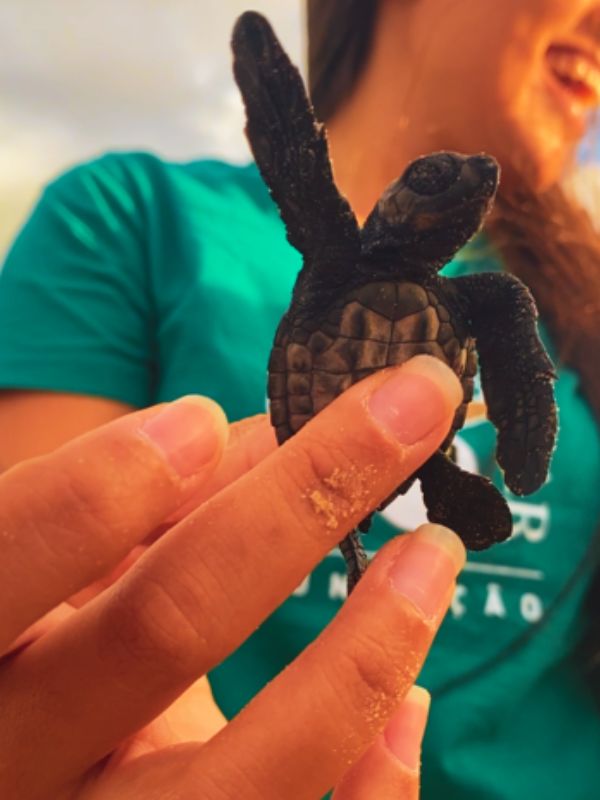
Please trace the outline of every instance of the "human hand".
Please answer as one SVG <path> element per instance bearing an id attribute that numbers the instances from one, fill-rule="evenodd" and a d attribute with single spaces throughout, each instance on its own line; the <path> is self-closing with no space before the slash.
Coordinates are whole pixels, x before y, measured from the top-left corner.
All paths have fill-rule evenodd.
<path id="1" fill-rule="evenodd" d="M 0 477 L 0 650 L 6 654 L 0 667 L 0 796 L 9 800 L 129 800 L 161 798 L 315 799 L 337 783 L 336 800 L 418 796 L 418 747 L 424 724 L 423 694 L 409 692 L 450 599 L 465 553 L 456 535 L 433 525 L 387 543 L 332 624 L 293 664 L 264 689 L 233 721 L 205 743 L 193 702 L 199 679 L 232 652 L 288 595 L 342 537 L 424 461 L 442 442 L 463 393 L 455 376 L 438 361 L 421 356 L 399 368 L 375 375 L 350 388 L 281 448 L 276 448 L 264 420 L 231 427 L 235 445 L 224 449 L 229 430 L 220 410 L 210 402 L 189 399 L 124 417 L 44 457 L 20 465 Z M 191 497 L 199 506 L 152 545 L 125 574 L 77 611 L 64 600 L 107 572 Z"/>

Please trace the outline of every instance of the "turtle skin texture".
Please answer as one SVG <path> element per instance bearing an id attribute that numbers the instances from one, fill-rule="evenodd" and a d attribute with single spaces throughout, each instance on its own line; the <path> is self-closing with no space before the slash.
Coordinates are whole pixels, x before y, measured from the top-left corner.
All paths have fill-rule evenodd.
<path id="1" fill-rule="evenodd" d="M 499 179 L 499 164 L 488 154 L 433 153 L 414 160 L 383 192 L 362 225 L 337 189 L 330 162 L 325 127 L 316 120 L 300 75 L 283 50 L 267 20 L 255 12 L 245 12 L 235 25 L 232 40 L 234 74 L 246 108 L 246 134 L 257 164 L 284 223 L 288 240 L 304 257 L 289 306 L 278 327 L 268 366 L 270 415 L 280 445 L 346 389 L 377 370 L 399 365 L 417 354 L 430 354 L 448 364 L 461 380 L 464 396 L 448 435 L 439 450 L 379 506 L 380 510 L 418 478 L 429 520 L 454 528 L 469 549 L 480 550 L 510 537 L 513 521 L 505 498 L 486 477 L 464 471 L 447 456 L 452 437 L 464 422 L 479 358 L 482 389 L 497 437 L 496 458 L 508 489 L 519 495 L 532 493 L 545 482 L 556 433 L 556 413 L 552 384 L 555 372 L 536 330 L 537 311 L 531 294 L 516 277 L 503 273 L 483 273 L 448 279 L 438 273 L 481 228 L 492 206 Z M 370 516 L 339 542 L 348 568 L 349 592 L 364 572 L 368 562 L 358 534 L 369 528 Z"/>

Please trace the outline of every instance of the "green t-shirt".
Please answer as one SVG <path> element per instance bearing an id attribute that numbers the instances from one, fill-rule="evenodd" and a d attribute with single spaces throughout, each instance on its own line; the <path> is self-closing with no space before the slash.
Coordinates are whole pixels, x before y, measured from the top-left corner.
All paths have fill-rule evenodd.
<path id="1" fill-rule="evenodd" d="M 197 392 L 218 400 L 232 420 L 265 411 L 266 364 L 275 328 L 288 303 L 301 256 L 288 245 L 280 218 L 254 166 L 236 167 L 213 161 L 171 164 L 147 154 L 108 155 L 65 174 L 49 186 L 17 239 L 0 274 L 0 386 L 60 390 L 108 397 L 143 406 Z M 573 372 L 561 369 L 557 389 L 560 412 L 560 436 L 549 482 L 533 496 L 518 499 L 505 491 L 494 458 L 494 432 L 476 394 L 469 421 L 456 440 L 457 461 L 468 469 L 489 475 L 506 494 L 514 516 L 514 537 L 484 553 L 471 553 L 452 605 L 420 680 L 434 697 L 424 749 L 423 800 L 526 800 L 535 797 L 593 800 L 600 790 L 600 718 L 587 688 L 566 656 L 582 630 L 582 600 L 590 578 L 583 566 L 600 513 L 600 435 Z M 316 636 L 338 610 L 346 592 L 342 557 L 332 553 L 262 627 L 211 676 L 216 698 L 230 716 Z M 410 527 L 425 518 L 417 488 L 378 516 L 366 544 L 374 551 L 399 528 Z M 449 276 L 500 268 L 485 240 L 468 247 L 445 271 Z"/>

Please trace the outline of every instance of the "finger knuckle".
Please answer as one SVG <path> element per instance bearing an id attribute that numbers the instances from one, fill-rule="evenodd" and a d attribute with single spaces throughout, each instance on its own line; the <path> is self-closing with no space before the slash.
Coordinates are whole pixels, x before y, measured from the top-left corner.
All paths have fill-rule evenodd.
<path id="1" fill-rule="evenodd" d="M 43 559 L 46 569 L 64 569 L 65 563 L 72 559 L 81 565 L 89 554 L 93 563 L 95 559 L 94 553 L 99 553 L 112 533 L 105 516 L 101 511 L 94 493 L 84 479 L 76 476 L 65 470 L 55 470 L 38 465 L 33 480 L 20 495 L 27 510 L 21 521 L 22 528 L 26 532 L 25 539 L 30 542 L 35 539 L 36 545 L 35 552 Z"/>
<path id="2" fill-rule="evenodd" d="M 372 631 L 356 634 L 354 644 L 344 653 L 343 671 L 349 695 L 355 705 L 369 716 L 378 708 L 383 712 L 396 707 L 419 673 L 430 642 L 432 633 L 429 625 L 416 611 L 407 609 L 400 622 L 385 630 L 375 624 Z"/>
<path id="3" fill-rule="evenodd" d="M 58 478 L 61 484 L 59 489 L 61 500 L 59 514 L 64 527 L 74 531 L 85 529 L 88 534 L 95 534 L 94 539 L 103 539 L 110 538 L 115 533 L 122 515 L 118 515 L 101 487 L 94 482 L 90 481 L 86 475 L 73 470 L 61 470 Z"/>
<path id="4" fill-rule="evenodd" d="M 392 655 L 383 645 L 372 638 L 363 635 L 362 640 L 354 649 L 346 654 L 345 659 L 344 671 L 347 676 L 346 680 L 350 688 L 350 697 L 361 707 L 372 708 L 374 703 L 380 705 L 383 711 L 385 707 L 392 707 L 396 705 L 399 699 L 399 694 L 404 686 L 404 662 L 399 670 L 398 665 L 393 663 Z"/>
<path id="5" fill-rule="evenodd" d="M 137 444 L 115 436 L 106 436 L 100 441 L 101 446 L 89 452 L 81 447 L 79 457 L 63 457 L 48 464 L 44 486 L 44 493 L 53 500 L 55 518 L 64 532 L 85 540 L 85 546 L 80 555 L 87 553 L 93 558 L 137 537 L 137 533 L 148 532 L 148 527 L 156 524 L 162 519 L 176 488 L 167 471 L 158 466 L 160 462 L 141 452 Z"/>
<path id="6" fill-rule="evenodd" d="M 139 577 L 132 584 L 114 595 L 112 604 L 106 614 L 103 627 L 107 650 L 113 663 L 113 668 L 124 676 L 135 675 L 137 680 L 145 673 L 150 673 L 154 682 L 162 677 L 169 681 L 178 678 L 183 680 L 196 677 L 200 659 L 199 652 L 203 639 L 202 632 L 176 590 L 165 581 L 147 576 Z M 136 670 L 130 669 L 133 663 Z"/>
<path id="7" fill-rule="evenodd" d="M 286 459 L 282 460 L 278 475 L 278 482 L 283 496 L 300 498 L 303 502 L 303 516 L 308 511 L 320 528 L 324 523 L 328 528 L 348 527 L 358 521 L 376 505 L 379 499 L 377 489 L 379 479 L 377 467 L 369 458 L 369 453 L 366 449 L 357 455 L 352 449 L 334 441 L 324 441 L 315 436 L 305 435 L 293 444 Z"/>

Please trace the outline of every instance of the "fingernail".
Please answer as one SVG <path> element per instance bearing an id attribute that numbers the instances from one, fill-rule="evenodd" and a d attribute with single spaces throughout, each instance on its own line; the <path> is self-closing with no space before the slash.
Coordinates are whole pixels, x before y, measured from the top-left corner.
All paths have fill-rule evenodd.
<path id="1" fill-rule="evenodd" d="M 415 357 L 403 365 L 399 370 L 374 392 L 369 401 L 369 410 L 378 422 L 403 444 L 413 444 L 425 438 L 428 433 L 449 417 L 462 401 L 463 393 L 459 380 L 452 370 L 439 359 L 431 356 L 423 355 Z"/>
<path id="2" fill-rule="evenodd" d="M 425 524 L 412 533 L 406 535 L 405 543 L 391 567 L 389 573 L 394 589 L 407 599 L 428 619 L 435 618 L 444 611 L 450 589 L 457 575 L 465 564 L 466 552 L 460 539 L 453 531 L 440 525 L 432 524 Z"/>
<path id="3" fill-rule="evenodd" d="M 410 770 L 417 770 L 420 762 L 421 748 L 429 711 L 430 701 L 430 696 L 428 692 L 420 687 L 413 686 L 402 703 L 399 709 L 388 723 L 383 734 L 385 742 L 389 750 Z"/>
<path id="4" fill-rule="evenodd" d="M 206 398 L 187 396 L 174 402 L 143 423 L 139 431 L 158 448 L 163 456 L 183 479 L 190 477 L 213 459 L 222 442 L 222 437 L 219 431 L 219 416 L 224 416 L 219 406 Z"/>

